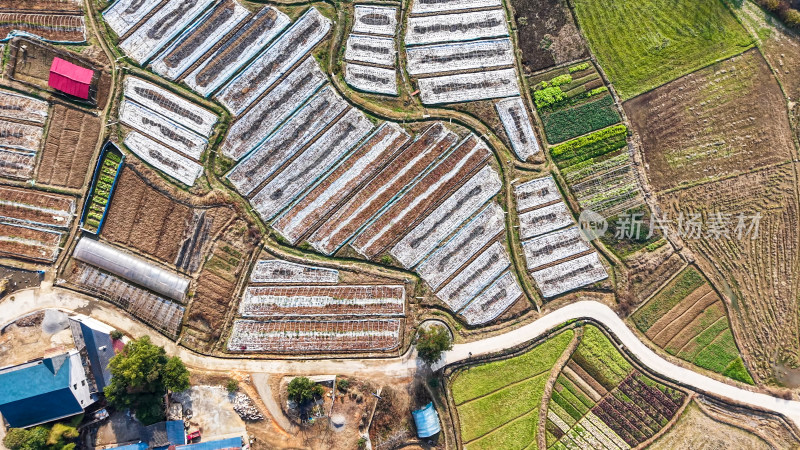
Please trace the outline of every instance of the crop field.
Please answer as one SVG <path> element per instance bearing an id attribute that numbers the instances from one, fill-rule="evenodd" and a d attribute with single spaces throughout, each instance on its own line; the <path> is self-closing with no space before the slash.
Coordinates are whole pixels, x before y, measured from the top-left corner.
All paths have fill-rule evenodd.
<path id="1" fill-rule="evenodd" d="M 541 151 L 538 140 L 531 124 L 531 120 L 524 102 L 520 97 L 516 97 L 497 102 L 495 106 L 499 117 L 502 123 L 507 136 L 516 155 L 520 160 L 525 161 Z"/>
<path id="2" fill-rule="evenodd" d="M 108 143 L 103 146 L 98 159 L 98 164 L 92 175 L 92 180 L 81 219 L 81 228 L 96 235 L 101 228 L 105 218 L 117 179 L 122 167 L 122 160 L 124 156 L 115 145 Z"/>
<path id="3" fill-rule="evenodd" d="M 421 75 L 445 72 L 462 71 L 481 68 L 486 69 L 495 67 L 512 66 L 514 62 L 514 49 L 511 40 L 507 38 L 497 39 L 413 47 L 409 48 L 406 52 L 408 71 L 411 75 Z"/>
<path id="4" fill-rule="evenodd" d="M 331 27 L 331 22 L 319 13 L 316 8 L 311 8 L 289 28 L 274 40 L 275 41 L 218 93 L 214 96 L 233 113 L 238 114 L 254 101 L 272 85 L 326 36 Z"/>
<path id="5" fill-rule="evenodd" d="M 184 98 L 156 85 L 142 79 L 130 76 L 125 78 L 124 87 L 124 93 L 125 97 L 150 110 L 162 116 L 178 123 L 182 126 L 206 138 L 210 136 L 218 119 L 216 114 Z"/>
<path id="6" fill-rule="evenodd" d="M 137 24 L 148 14 L 156 10 L 162 0 L 120 0 L 115 2 L 107 9 L 103 13 L 104 19 L 114 32 L 120 37 L 127 35 L 133 28 Z"/>
<path id="7" fill-rule="evenodd" d="M 409 46 L 424 44 L 465 41 L 504 36 L 508 36 L 508 30 L 505 13 L 502 9 L 485 11 L 471 12 L 431 16 L 409 17 L 405 39 L 405 44 Z"/>
<path id="8" fill-rule="evenodd" d="M 212 240 L 225 226 L 229 222 L 231 213 L 229 208 L 223 205 L 195 206 L 181 199 L 185 194 L 173 188 L 163 191 L 155 187 L 152 182 L 129 167 L 125 167 L 118 178 L 114 193 L 101 234 L 106 239 L 150 256 L 170 265 L 174 265 L 191 273 L 199 269 L 205 251 Z"/>
<path id="9" fill-rule="evenodd" d="M 62 232 L 44 228 L 39 228 L 29 225 L 5 222 L 0 222 L 0 255 L 7 257 L 50 263 L 55 261 L 60 250 L 59 246 L 63 236 Z"/>
<path id="10" fill-rule="evenodd" d="M 166 48 L 152 64 L 153 70 L 164 77 L 172 80 L 176 79 L 196 63 L 207 52 L 211 49 L 239 24 L 249 16 L 249 11 L 235 0 L 226 0 L 221 2 L 199 19 L 176 39 L 173 44 Z"/>
<path id="11" fill-rule="evenodd" d="M 458 1 L 450 0 L 418 0 L 413 2 L 410 13 L 412 15 L 435 13 L 446 13 L 456 11 L 472 9 L 481 9 L 501 6 L 500 0 L 462 0 Z"/>
<path id="12" fill-rule="evenodd" d="M 552 145 L 620 122 L 621 118 L 612 97 L 604 94 L 602 97 L 571 108 L 564 109 L 549 113 L 541 114 L 548 142 Z"/>
<path id="13" fill-rule="evenodd" d="M 222 45 L 216 50 L 201 64 L 182 79 L 189 87 L 206 97 L 210 95 L 226 82 L 251 58 L 257 54 L 285 28 L 291 23 L 288 16 L 269 6 L 265 6 L 255 14 L 234 34 L 228 37 Z"/>
<path id="14" fill-rule="evenodd" d="M 221 150 L 222 154 L 236 160 L 241 159 L 269 136 L 283 121 L 300 108 L 307 99 L 322 87 L 327 80 L 313 58 L 307 58 L 290 73 L 273 89 L 254 103 L 252 107 L 234 122 L 227 135 Z"/>
<path id="15" fill-rule="evenodd" d="M 373 217 L 397 197 L 399 193 L 429 167 L 448 149 L 456 143 L 458 136 L 449 131 L 439 122 L 430 127 L 412 143 L 404 148 L 394 161 L 404 161 L 403 165 L 399 167 L 389 164 L 374 176 L 354 195 L 331 215 L 308 240 L 319 251 L 329 255 L 335 252 Z"/>
<path id="16" fill-rule="evenodd" d="M 84 184 L 91 165 L 94 152 L 101 130 L 101 122 L 99 118 L 82 110 L 68 107 L 57 103 L 53 109 L 52 118 L 42 152 L 36 177 L 37 182 L 48 185 L 73 189 L 80 189 Z"/>
<path id="17" fill-rule="evenodd" d="M 36 35 L 50 41 L 59 42 L 81 43 L 86 41 L 84 19 L 82 15 L 72 15 L 47 13 L 43 14 L 4 10 L 0 15 L 0 37 L 4 38 L 14 31 L 21 31 Z"/>
<path id="18" fill-rule="evenodd" d="M 753 45 L 753 40 L 720 0 L 676 4 L 668 0 L 625 0 L 621 2 L 614 0 L 576 0 L 574 4 L 574 12 L 593 52 L 623 100 L 628 99 L 694 71 L 711 63 L 740 53 Z M 645 27 L 642 33 L 630 33 L 630 26 L 637 23 Z"/>
<path id="19" fill-rule="evenodd" d="M 496 202 L 492 202 L 466 224 L 449 240 L 422 262 L 416 269 L 419 274 L 435 291 L 460 268 L 505 231 L 505 224 L 504 211 Z"/>
<path id="20" fill-rule="evenodd" d="M 389 69 L 351 63 L 345 65 L 345 73 L 344 77 L 347 84 L 359 91 L 375 93 L 394 96 L 398 95 L 397 80 L 397 74 L 395 69 Z"/>
<path id="21" fill-rule="evenodd" d="M 442 159 L 428 172 L 420 178 L 396 201 L 381 212 L 376 219 L 361 231 L 350 245 L 360 253 L 369 258 L 374 258 L 401 237 L 449 194 L 461 186 L 476 171 L 483 166 L 491 155 L 489 148 L 475 134 L 471 134 L 450 153 Z"/>
<path id="22" fill-rule="evenodd" d="M 552 176 L 545 176 L 514 186 L 514 194 L 517 205 L 517 209 L 520 213 L 528 211 L 556 201 L 563 200 L 559 190 Z"/>
<path id="23" fill-rule="evenodd" d="M 352 31 L 356 33 L 361 33 L 391 36 L 395 34 L 397 27 L 397 16 L 398 8 L 394 7 L 358 4 L 354 8 L 354 22 Z"/>
<path id="24" fill-rule="evenodd" d="M 370 120 L 358 109 L 353 108 L 348 111 L 315 141 L 281 171 L 260 190 L 251 196 L 251 203 L 253 207 L 265 221 L 269 221 L 283 210 L 349 151 L 371 132 L 374 126 Z"/>
<path id="25" fill-rule="evenodd" d="M 569 210 L 564 202 L 559 202 L 517 215 L 520 223 L 519 228 L 520 239 L 527 239 L 549 233 L 556 230 L 572 225 L 574 221 L 572 214 Z"/>
<path id="26" fill-rule="evenodd" d="M 27 180 L 32 179 L 35 166 L 36 152 L 31 151 L 0 147 L 0 177 Z"/>
<path id="27" fill-rule="evenodd" d="M 522 245 L 526 260 L 526 264 L 529 270 L 535 270 L 539 268 L 591 250 L 593 248 L 585 241 L 577 227 L 571 227 L 563 230 L 552 232 L 523 242 Z"/>
<path id="28" fill-rule="evenodd" d="M 219 237 L 205 260 L 196 282 L 195 295 L 191 304 L 186 324 L 192 336 L 192 343 L 199 347 L 216 344 L 224 329 L 225 319 L 232 307 L 241 274 L 247 267 L 258 243 L 260 236 L 256 229 L 250 228 L 245 221 L 237 217 L 231 221 Z"/>
<path id="29" fill-rule="evenodd" d="M 406 268 L 414 267 L 436 248 L 438 244 L 458 228 L 501 190 L 502 184 L 497 173 L 490 166 L 486 166 L 473 176 L 460 188 L 437 207 L 421 222 L 407 234 L 389 252 Z"/>
<path id="30" fill-rule="evenodd" d="M 669 353 L 699 366 L 753 385 L 753 381 L 744 366 L 729 326 L 725 307 L 721 299 L 699 272 L 690 266 L 632 316 L 634 323 L 643 332 L 657 345 Z"/>
<path id="31" fill-rule="evenodd" d="M 599 259 L 598 254 L 594 252 L 589 254 L 536 271 L 532 272 L 532 276 L 539 287 L 544 297 L 552 297 L 608 278 L 608 274 Z"/>
<path id="32" fill-rule="evenodd" d="M 633 129 L 641 139 L 644 159 L 649 166 L 648 177 L 656 191 L 748 171 L 790 160 L 795 153 L 785 100 L 777 83 L 760 53 L 754 50 L 695 72 L 625 103 L 625 108 Z"/>
<path id="33" fill-rule="evenodd" d="M 248 286 L 239 307 L 239 314 L 244 317 L 267 317 L 306 316 L 310 317 L 329 316 L 403 316 L 405 312 L 405 288 L 401 285 L 338 285 L 334 286 Z"/>
<path id="34" fill-rule="evenodd" d="M 411 138 L 404 130 L 395 124 L 386 122 L 340 165 L 323 180 L 304 196 L 302 200 L 290 208 L 273 223 L 273 227 L 294 245 L 307 235 L 331 213 L 339 208 L 350 194 L 357 191 L 356 196 L 365 191 L 359 189 L 385 166 L 406 144 Z"/>
<path id="35" fill-rule="evenodd" d="M 400 344 L 402 325 L 402 319 L 366 319 L 362 320 L 338 321 L 287 320 L 277 321 L 267 321 L 235 320 L 227 350 L 234 352 L 297 353 L 384 352 L 396 349 Z"/>
<path id="36" fill-rule="evenodd" d="M 250 278 L 250 283 L 266 283 L 299 284 L 336 283 L 339 279 L 339 270 L 306 265 L 280 260 L 258 260 L 251 273 Z"/>
<path id="37" fill-rule="evenodd" d="M 23 123 L 0 119 L 0 146 L 8 148 L 30 151 L 35 153 L 40 148 L 43 137 L 44 130 L 42 126 Z"/>
<path id="38" fill-rule="evenodd" d="M 510 270 L 501 275 L 489 286 L 479 294 L 459 313 L 469 325 L 479 325 L 487 323 L 495 319 L 518 300 L 524 296 L 522 289 Z"/>
<path id="39" fill-rule="evenodd" d="M 157 141 L 166 145 L 182 154 L 198 161 L 206 148 L 207 142 L 204 138 L 160 115 L 129 100 L 125 99 L 121 103 L 119 110 L 119 119 L 121 123 L 135 130 L 142 131 Z"/>
<path id="40" fill-rule="evenodd" d="M 7 257 L 24 259 L 47 263 L 54 262 L 58 255 L 64 231 L 69 228 L 76 209 L 74 197 L 20 188 L 0 187 L 0 238 L 0 255 Z"/>
<path id="41" fill-rule="evenodd" d="M 37 124 L 44 125 L 47 119 L 48 115 L 49 104 L 45 101 L 32 97 L 0 89 L 0 118 L 7 119 L 14 121 L 20 121 L 31 122 Z"/>
<path id="42" fill-rule="evenodd" d="M 548 403 L 547 420 L 545 427 L 547 448 L 565 449 L 570 448 L 626 448 L 635 447 L 658 433 L 678 413 L 686 398 L 686 394 L 662 384 L 640 373 L 631 366 L 602 332 L 593 326 L 586 326 L 579 345 L 558 377 Z"/>
<path id="43" fill-rule="evenodd" d="M 519 95 L 520 91 L 515 69 L 505 69 L 465 74 L 448 75 L 426 78 L 418 80 L 420 95 L 423 103 L 428 104 L 455 103 L 491 99 Z"/>
<path id="44" fill-rule="evenodd" d="M 391 67 L 395 67 L 396 57 L 394 38 L 379 37 L 351 34 L 348 38 L 346 43 L 345 58 L 348 61 L 362 62 Z"/>
<path id="45" fill-rule="evenodd" d="M 452 311 L 459 311 L 511 265 L 511 261 L 502 243 L 495 242 L 462 269 L 452 280 L 439 290 L 436 294 Z"/>
<path id="46" fill-rule="evenodd" d="M 165 174 L 188 186 L 193 186 L 197 178 L 203 173 L 203 166 L 195 161 L 188 158 L 168 148 L 138 132 L 134 131 L 129 133 L 125 138 L 124 143 L 127 148 L 138 156 L 144 161 Z"/>
<path id="47" fill-rule="evenodd" d="M 301 150 L 304 145 L 345 111 L 348 105 L 336 92 L 332 87 L 327 86 L 312 97 L 309 101 L 266 140 L 244 158 L 225 176 L 242 195 L 249 196 L 266 180 L 270 177 Z"/>
<path id="48" fill-rule="evenodd" d="M 119 48 L 134 60 L 142 64 L 148 61 L 183 29 L 197 18 L 215 0 L 183 0 L 179 2 L 167 2 L 143 23 L 119 43 Z"/>
<path id="49" fill-rule="evenodd" d="M 574 335 L 573 330 L 567 330 L 520 355 L 508 359 L 481 364 L 458 371 L 451 378 L 449 382 L 453 400 L 455 404 L 460 424 L 460 440 L 466 449 L 525 448 L 536 444 L 536 434 L 540 406 L 546 382 L 554 365 L 567 347 Z"/>
<path id="50" fill-rule="evenodd" d="M 526 0 L 510 0 L 518 30 L 518 45 L 522 53 L 522 63 L 526 73 L 533 73 L 552 66 L 586 58 L 589 54 L 585 41 L 575 24 L 571 13 L 562 0 L 541 0 L 534 3 Z"/>
<path id="51" fill-rule="evenodd" d="M 73 13 L 80 13 L 82 10 L 82 2 L 78 0 L 2 0 L 0 3 L 0 9 L 5 11 L 15 9 L 30 11 L 56 12 Z"/>
<path id="52" fill-rule="evenodd" d="M 79 261 L 71 261 L 71 268 L 67 268 L 65 273 L 66 283 L 84 292 L 111 302 L 122 308 L 145 323 L 174 338 L 178 335 L 185 310 L 183 306 L 135 286 L 116 276 L 103 272 L 92 266 Z"/>

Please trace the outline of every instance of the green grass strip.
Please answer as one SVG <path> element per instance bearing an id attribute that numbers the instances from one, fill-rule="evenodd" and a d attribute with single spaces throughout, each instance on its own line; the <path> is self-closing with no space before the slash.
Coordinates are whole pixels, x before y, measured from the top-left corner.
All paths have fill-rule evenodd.
<path id="1" fill-rule="evenodd" d="M 646 332 L 654 323 L 668 312 L 685 298 L 692 292 L 703 285 L 706 281 L 700 273 L 691 266 L 685 270 L 673 280 L 661 291 L 643 306 L 632 316 L 632 320 L 639 330 Z"/>
<path id="2" fill-rule="evenodd" d="M 553 159 L 560 168 L 569 167 L 587 160 L 601 156 L 619 149 L 627 145 L 627 134 L 628 128 L 624 125 L 620 124 L 594 132 L 588 135 L 582 136 L 555 146 L 550 151 L 551 155 Z"/>
<path id="3" fill-rule="evenodd" d="M 528 448 L 529 445 L 535 448 L 538 426 L 538 407 L 526 415 L 515 421 L 503 427 L 493 431 L 480 439 L 466 445 L 464 449 L 473 450 L 485 450 L 508 449 L 514 448 L 521 449 Z"/>

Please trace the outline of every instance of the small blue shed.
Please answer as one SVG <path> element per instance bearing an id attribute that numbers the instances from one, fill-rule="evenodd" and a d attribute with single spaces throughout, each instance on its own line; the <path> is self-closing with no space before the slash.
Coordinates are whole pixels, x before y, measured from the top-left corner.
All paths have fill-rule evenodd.
<path id="1" fill-rule="evenodd" d="M 438 414 L 434 407 L 432 401 L 424 407 L 418 410 L 412 411 L 412 413 L 417 431 L 418 438 L 427 438 L 433 436 L 441 431 Z"/>

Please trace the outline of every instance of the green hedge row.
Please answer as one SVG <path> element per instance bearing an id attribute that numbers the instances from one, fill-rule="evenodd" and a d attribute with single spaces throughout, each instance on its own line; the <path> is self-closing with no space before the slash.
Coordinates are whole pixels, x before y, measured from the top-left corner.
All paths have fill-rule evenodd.
<path id="1" fill-rule="evenodd" d="M 582 162 L 611 152 L 623 147 L 627 144 L 627 134 L 628 128 L 622 124 L 602 129 L 585 136 L 582 136 L 555 146 L 550 151 L 553 159 L 559 168 L 568 167 Z"/>

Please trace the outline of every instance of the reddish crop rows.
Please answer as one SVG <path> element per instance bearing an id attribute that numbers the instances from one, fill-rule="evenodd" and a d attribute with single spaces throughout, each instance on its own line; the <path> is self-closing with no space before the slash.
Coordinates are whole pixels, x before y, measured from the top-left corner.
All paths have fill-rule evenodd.
<path id="1" fill-rule="evenodd" d="M 458 189 L 475 170 L 483 165 L 490 155 L 488 148 L 474 135 L 470 135 L 467 139 L 410 188 L 401 199 L 382 212 L 378 218 L 359 234 L 352 246 L 369 258 L 373 258 L 402 236 L 450 193 Z"/>
<path id="2" fill-rule="evenodd" d="M 52 262 L 56 259 L 58 252 L 62 233 L 58 232 L 35 228 L 28 226 L 0 222 L 0 255 L 10 257 L 15 257 L 37 261 Z"/>
<path id="3" fill-rule="evenodd" d="M 0 187 L 0 218 L 6 220 L 10 219 L 31 224 L 64 228 L 68 226 L 75 208 L 75 201 L 74 197 L 25 189 L 8 187 Z"/>

